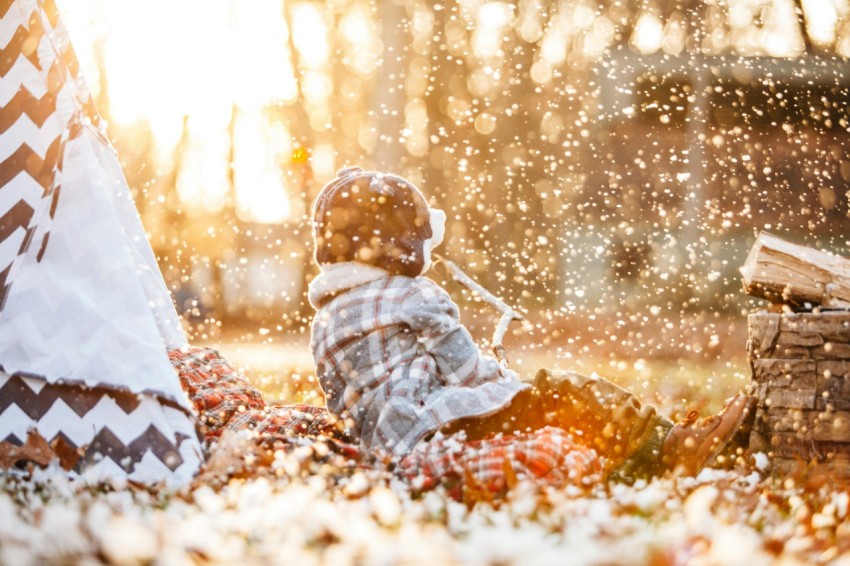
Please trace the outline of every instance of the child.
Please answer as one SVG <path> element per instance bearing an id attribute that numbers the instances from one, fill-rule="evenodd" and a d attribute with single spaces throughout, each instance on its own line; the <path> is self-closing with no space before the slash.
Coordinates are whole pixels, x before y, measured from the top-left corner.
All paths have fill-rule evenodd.
<path id="1" fill-rule="evenodd" d="M 587 377 L 571 372 L 557 374 L 542 369 L 531 383 L 522 382 L 516 373 L 501 366 L 494 358 L 483 355 L 458 319 L 458 309 L 443 289 L 423 275 L 431 264 L 430 251 L 443 240 L 445 214 L 429 207 L 419 190 L 400 176 L 345 168 L 321 190 L 314 207 L 314 233 L 320 274 L 310 283 L 309 300 L 317 311 L 313 322 L 311 343 L 319 380 L 331 412 L 348 422 L 352 433 L 364 450 L 387 454 L 400 460 L 436 434 L 464 433 L 467 441 L 486 440 L 501 434 L 520 435 L 552 427 L 568 432 L 603 457 L 607 473 L 615 472 L 626 477 L 643 477 L 671 470 L 694 475 L 728 444 L 751 410 L 752 400 L 742 394 L 729 400 L 720 415 L 697 421 L 695 413 L 676 425 L 627 391 L 599 377 Z"/>

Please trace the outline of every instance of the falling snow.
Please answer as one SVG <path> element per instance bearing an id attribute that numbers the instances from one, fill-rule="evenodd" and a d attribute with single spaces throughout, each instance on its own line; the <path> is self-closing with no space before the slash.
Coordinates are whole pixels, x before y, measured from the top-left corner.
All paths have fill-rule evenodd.
<path id="1" fill-rule="evenodd" d="M 116 148 L 165 280 L 193 343 L 219 346 L 270 399 L 324 404 L 306 344 L 313 312 L 305 296 L 314 274 L 310 208 L 320 188 L 345 164 L 390 171 L 411 179 L 448 218 L 442 253 L 526 317 L 506 337 L 512 367 L 526 377 L 542 366 L 606 374 L 677 419 L 696 407 L 709 412 L 748 383 L 746 313 L 764 303 L 742 293 L 739 269 L 761 229 L 816 248 L 850 256 L 850 3 L 846 0 L 619 1 L 615 0 L 458 0 L 208 1 L 156 0 L 136 3 L 57 0 Z M 799 477 L 771 477 L 769 454 L 749 453 L 695 478 L 662 478 L 630 485 L 602 482 L 590 492 L 520 484 L 501 502 L 459 503 L 439 490 L 415 496 L 383 470 L 336 470 L 282 452 L 262 467 L 234 449 L 213 460 L 189 488 L 179 492 L 68 481 L 57 469 L 36 470 L 31 479 L 0 477 L 0 564 L 82 563 L 149 564 L 239 563 L 368 564 L 715 564 L 850 563 L 850 498 L 845 490 Z M 497 318 L 478 294 L 458 285 L 441 265 L 429 273 L 463 308 L 462 320 L 484 348 Z"/>

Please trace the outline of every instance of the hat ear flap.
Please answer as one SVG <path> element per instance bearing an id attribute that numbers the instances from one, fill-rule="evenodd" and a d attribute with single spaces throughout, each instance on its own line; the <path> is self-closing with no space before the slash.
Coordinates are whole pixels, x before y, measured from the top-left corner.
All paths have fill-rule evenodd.
<path id="1" fill-rule="evenodd" d="M 446 215 L 444 211 L 439 209 L 430 209 L 429 214 L 429 222 L 432 232 L 432 247 L 436 247 L 443 241 L 445 234 Z"/>

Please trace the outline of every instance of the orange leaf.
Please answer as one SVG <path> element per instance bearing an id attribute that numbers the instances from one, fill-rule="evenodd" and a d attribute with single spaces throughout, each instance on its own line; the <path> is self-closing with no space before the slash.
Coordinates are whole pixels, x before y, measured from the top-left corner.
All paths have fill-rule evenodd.
<path id="1" fill-rule="evenodd" d="M 49 445 L 58 459 L 62 468 L 67 471 L 71 470 L 76 466 L 80 459 L 85 453 L 85 447 L 76 448 L 69 444 L 60 435 Z"/>

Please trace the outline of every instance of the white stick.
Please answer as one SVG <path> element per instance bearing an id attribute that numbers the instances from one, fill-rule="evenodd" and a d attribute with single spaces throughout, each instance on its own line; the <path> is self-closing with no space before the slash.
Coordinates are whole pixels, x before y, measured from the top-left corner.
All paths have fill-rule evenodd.
<path id="1" fill-rule="evenodd" d="M 504 367 L 508 367 L 507 352 L 502 343 L 511 322 L 526 320 L 502 300 L 487 290 L 461 270 L 454 262 L 435 255 L 438 260 L 445 264 L 454 278 L 476 294 L 484 301 L 501 313 L 502 315 L 494 331 L 491 341 L 491 347 L 499 362 Z"/>

